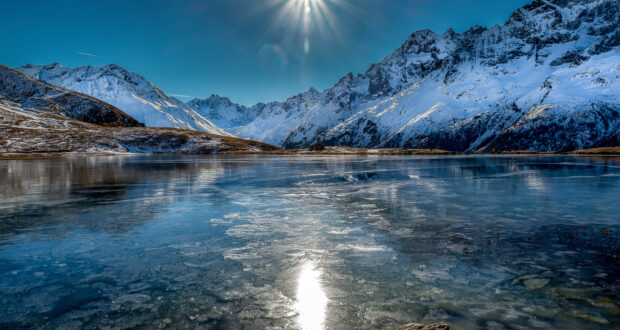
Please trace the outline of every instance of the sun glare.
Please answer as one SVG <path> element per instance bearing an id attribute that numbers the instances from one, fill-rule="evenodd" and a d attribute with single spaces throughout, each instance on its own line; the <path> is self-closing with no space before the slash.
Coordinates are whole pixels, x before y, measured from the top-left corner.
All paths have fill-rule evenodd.
<path id="1" fill-rule="evenodd" d="M 288 43 L 292 43 L 301 49 L 306 55 L 312 52 L 313 43 L 320 40 L 324 41 L 334 39 L 339 42 L 342 42 L 342 29 L 339 25 L 338 18 L 334 12 L 335 8 L 348 13 L 353 13 L 354 9 L 348 2 L 350 0 L 273 0 L 272 4 L 278 7 L 278 10 L 276 18 L 271 25 L 268 33 L 272 33 L 285 31 L 285 39 L 282 44 Z"/>
<path id="2" fill-rule="evenodd" d="M 295 307 L 298 314 L 298 325 L 304 330 L 319 330 L 324 328 L 328 300 L 321 284 L 321 277 L 322 273 L 320 269 L 315 267 L 312 262 L 306 262 L 301 268 L 299 275 L 297 286 L 296 302 Z"/>

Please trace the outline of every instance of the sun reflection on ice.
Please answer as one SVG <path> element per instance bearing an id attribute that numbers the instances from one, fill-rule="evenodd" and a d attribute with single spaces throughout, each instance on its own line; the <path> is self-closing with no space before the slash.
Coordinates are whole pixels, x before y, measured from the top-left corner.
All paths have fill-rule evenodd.
<path id="1" fill-rule="evenodd" d="M 313 263 L 309 261 L 302 265 L 298 280 L 295 308 L 298 314 L 297 321 L 301 328 L 305 330 L 323 329 L 326 315 L 326 309 L 328 300 L 321 284 L 321 270 L 315 267 Z"/>

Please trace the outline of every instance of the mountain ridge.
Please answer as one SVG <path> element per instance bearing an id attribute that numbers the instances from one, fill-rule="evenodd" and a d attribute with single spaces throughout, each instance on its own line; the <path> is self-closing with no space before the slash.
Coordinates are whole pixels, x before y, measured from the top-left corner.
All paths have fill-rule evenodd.
<path id="1" fill-rule="evenodd" d="M 106 126 L 115 126 L 138 127 L 145 125 L 114 106 L 87 95 L 43 82 L 30 77 L 0 63 L 0 98 L 11 102 L 18 103 L 25 107 L 32 107 L 52 113 L 59 113 L 71 119 Z"/>
<path id="2" fill-rule="evenodd" d="M 168 96 L 159 88 L 142 76 L 136 73 L 130 72 L 115 64 L 109 64 L 101 67 L 83 66 L 72 68 L 63 66 L 57 63 L 45 65 L 37 65 L 29 64 L 15 69 L 38 80 L 88 95 L 111 104 L 131 115 L 149 127 L 169 127 L 195 130 L 220 135 L 230 135 L 199 114 L 180 100 Z"/>
<path id="3" fill-rule="evenodd" d="M 237 136 L 253 138 L 291 148 L 307 146 L 318 143 L 359 147 L 440 147 L 458 151 L 506 150 L 510 149 L 561 150 L 587 147 L 618 130 L 619 96 L 612 89 L 618 87 L 618 47 L 620 41 L 618 1 L 613 0 L 581 1 L 548 1 L 536 0 L 514 12 L 505 24 L 488 27 L 474 26 L 461 34 L 449 29 L 441 34 L 428 30 L 413 32 L 402 45 L 362 74 L 343 76 L 335 85 L 320 92 L 313 90 L 295 95 L 283 102 L 269 102 L 252 122 L 232 129 Z M 560 122 L 579 121 L 580 117 L 591 117 L 580 124 L 581 128 L 573 130 Z M 526 126 L 537 120 L 540 138 L 526 132 Z M 559 121 L 543 123 L 541 115 L 554 112 Z M 568 91 L 580 88 L 591 92 L 580 99 Z M 574 98 L 575 106 L 561 102 L 563 97 Z M 570 115 L 578 107 L 590 109 L 577 115 Z M 589 137 L 578 136 L 583 128 L 591 133 Z M 543 143 L 542 139 L 551 139 L 555 143 Z M 607 71 L 596 70 L 600 63 Z M 570 109 L 557 112 L 557 108 Z M 518 139 L 516 131 L 522 131 Z"/>

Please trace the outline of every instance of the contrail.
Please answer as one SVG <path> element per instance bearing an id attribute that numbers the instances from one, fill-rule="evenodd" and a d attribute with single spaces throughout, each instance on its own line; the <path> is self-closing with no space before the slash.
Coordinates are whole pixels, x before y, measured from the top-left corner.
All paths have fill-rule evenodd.
<path id="1" fill-rule="evenodd" d="M 88 56 L 93 57 L 102 58 L 104 57 L 93 54 L 83 52 L 79 51 L 75 52 L 80 55 Z"/>

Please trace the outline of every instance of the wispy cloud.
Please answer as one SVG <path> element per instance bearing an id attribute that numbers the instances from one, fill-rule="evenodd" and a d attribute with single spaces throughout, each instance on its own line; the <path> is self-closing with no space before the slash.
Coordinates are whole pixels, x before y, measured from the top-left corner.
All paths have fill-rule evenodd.
<path id="1" fill-rule="evenodd" d="M 184 98 L 193 98 L 194 96 L 187 95 L 181 94 L 167 94 L 170 96 Z"/>
<path id="2" fill-rule="evenodd" d="M 89 56 L 89 57 L 104 58 L 101 56 L 97 55 L 84 52 L 79 51 L 75 52 L 80 55 Z"/>

